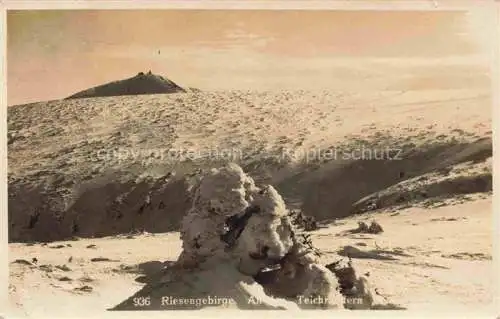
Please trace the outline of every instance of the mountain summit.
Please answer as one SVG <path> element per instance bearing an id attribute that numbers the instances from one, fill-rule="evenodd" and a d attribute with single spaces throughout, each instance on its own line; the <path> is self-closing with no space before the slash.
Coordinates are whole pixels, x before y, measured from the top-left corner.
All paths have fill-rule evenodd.
<path id="1" fill-rule="evenodd" d="M 98 86 L 78 92 L 66 98 L 67 99 L 114 96 L 129 95 L 154 94 L 167 94 L 172 93 L 185 92 L 185 90 L 172 81 L 162 76 L 153 74 L 150 70 L 148 73 L 139 72 L 136 76 L 127 79 L 111 82 Z"/>

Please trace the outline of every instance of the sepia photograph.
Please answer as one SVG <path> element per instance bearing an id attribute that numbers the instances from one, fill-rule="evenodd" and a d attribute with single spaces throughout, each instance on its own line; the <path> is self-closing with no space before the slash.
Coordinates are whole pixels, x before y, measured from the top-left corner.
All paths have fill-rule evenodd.
<path id="1" fill-rule="evenodd" d="M 463 10 L 434 9 L 427 10 L 173 9 L 8 9 L 6 15 L 7 150 L 8 198 L 8 293 L 10 312 L 16 316 L 53 317 L 96 316 L 124 311 L 227 310 L 313 310 L 322 311 L 393 310 L 403 315 L 409 311 L 486 313 L 496 311 L 493 221 L 493 38 L 499 36 L 494 9 L 485 5 Z"/>

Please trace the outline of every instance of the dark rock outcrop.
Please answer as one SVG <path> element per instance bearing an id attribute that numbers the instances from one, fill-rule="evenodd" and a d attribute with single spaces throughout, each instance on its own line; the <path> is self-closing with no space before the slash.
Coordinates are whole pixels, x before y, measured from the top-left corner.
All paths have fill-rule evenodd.
<path id="1" fill-rule="evenodd" d="M 152 233 L 175 231 L 179 229 L 181 220 L 188 209 L 190 204 L 187 181 L 183 178 L 168 180 L 164 177 L 148 178 L 141 180 L 120 181 L 118 177 L 95 178 L 81 185 L 80 190 L 71 195 L 72 203 L 64 203 L 64 199 L 55 190 L 42 186 L 34 187 L 28 184 L 17 183 L 9 186 L 9 242 L 28 242 L 37 241 L 44 242 L 60 240 L 67 240 L 75 236 L 84 238 L 109 236 L 127 233 L 134 231 L 146 231 Z"/>

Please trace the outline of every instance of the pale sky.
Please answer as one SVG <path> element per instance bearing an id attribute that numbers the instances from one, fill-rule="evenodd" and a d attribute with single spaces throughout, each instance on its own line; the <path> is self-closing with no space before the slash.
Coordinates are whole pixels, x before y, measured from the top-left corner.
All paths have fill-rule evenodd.
<path id="1" fill-rule="evenodd" d="M 483 63 L 488 53 L 490 34 L 486 31 L 487 25 L 483 13 L 446 12 L 346 11 L 252 11 L 244 10 L 212 11 L 174 10 L 82 11 L 78 10 L 60 11 L 9 11 L 7 23 L 7 65 L 8 105 L 63 98 L 81 90 L 111 81 L 130 77 L 141 71 L 151 71 L 165 76 L 184 87 L 196 87 L 203 90 L 303 88 L 334 85 L 339 79 L 357 69 L 359 76 L 368 76 L 373 62 L 397 68 L 437 63 L 466 64 Z"/>

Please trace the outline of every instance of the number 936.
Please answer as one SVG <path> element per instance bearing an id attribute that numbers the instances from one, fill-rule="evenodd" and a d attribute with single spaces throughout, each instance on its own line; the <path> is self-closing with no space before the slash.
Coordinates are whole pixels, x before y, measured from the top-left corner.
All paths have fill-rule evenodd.
<path id="1" fill-rule="evenodd" d="M 148 306 L 151 304 L 151 300 L 150 297 L 136 297 L 134 298 L 133 299 L 133 305 L 136 307 L 141 307 Z"/>

